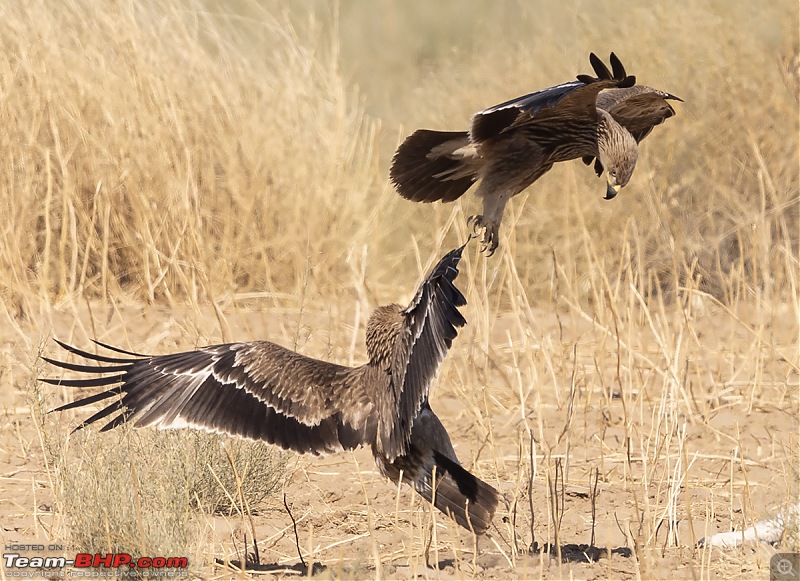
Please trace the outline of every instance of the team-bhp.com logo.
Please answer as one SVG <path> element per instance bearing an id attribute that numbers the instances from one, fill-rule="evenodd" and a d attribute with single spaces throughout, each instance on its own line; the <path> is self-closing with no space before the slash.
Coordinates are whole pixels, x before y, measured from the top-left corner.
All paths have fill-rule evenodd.
<path id="1" fill-rule="evenodd" d="M 77 553 L 73 559 L 53 556 L 26 556 L 13 552 L 3 553 L 3 558 L 6 574 L 14 577 L 27 576 L 12 573 L 32 573 L 36 570 L 60 570 L 62 576 L 65 569 L 70 568 L 75 570 L 108 569 L 114 570 L 113 575 L 118 575 L 123 570 L 137 569 L 139 575 L 143 574 L 155 576 L 177 576 L 185 572 L 188 566 L 188 559 L 184 557 L 141 557 L 135 558 L 127 553 L 107 553 L 103 554 Z M 67 576 L 77 576 L 78 571 L 67 571 Z M 28 549 L 40 547 L 31 545 L 24 548 Z"/>

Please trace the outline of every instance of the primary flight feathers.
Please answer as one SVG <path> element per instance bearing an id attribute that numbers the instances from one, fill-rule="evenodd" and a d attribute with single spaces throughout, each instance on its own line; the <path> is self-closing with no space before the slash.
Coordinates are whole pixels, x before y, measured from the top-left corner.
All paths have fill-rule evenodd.
<path id="1" fill-rule="evenodd" d="M 367 363 L 353 368 L 310 358 L 265 340 L 209 346 L 185 353 L 151 356 L 129 352 L 97 342 L 116 355 L 99 355 L 58 342 L 64 349 L 97 363 L 86 366 L 44 358 L 47 362 L 68 370 L 92 375 L 82 379 L 41 379 L 46 383 L 81 388 L 105 387 L 110 389 L 58 407 L 54 412 L 82 407 L 117 396 L 115 400 L 85 420 L 77 429 L 107 419 L 102 432 L 127 422 L 138 428 L 151 426 L 165 429 L 190 427 L 268 442 L 297 452 L 319 454 L 369 445 L 381 473 L 395 480 L 400 477 L 434 505 L 467 528 L 481 534 L 489 527 L 498 503 L 498 491 L 460 466 L 446 431 L 426 401 L 433 380 L 460 327 L 467 323 L 459 310 L 467 302 L 454 283 L 463 246 L 446 254 L 422 283 L 407 308 L 394 304 L 377 308 L 370 317 L 366 332 Z"/>
<path id="2" fill-rule="evenodd" d="M 390 170 L 391 179 L 401 197 L 418 202 L 453 201 L 465 193 L 479 179 L 476 195 L 483 200 L 483 213 L 470 219 L 476 229 L 484 228 L 483 248 L 490 254 L 497 248 L 499 227 L 507 200 L 525 189 L 547 172 L 554 163 L 580 158 L 590 165 L 594 159 L 597 175 L 607 172 L 606 199 L 611 199 L 628 183 L 636 163 L 638 152 L 637 145 L 654 127 L 676 113 L 667 100 L 681 100 L 671 94 L 636 83 L 635 77 L 628 75 L 614 52 L 610 56 L 611 70 L 592 52 L 590 62 L 597 76 L 578 75 L 577 79 L 513 99 L 474 114 L 468 131 L 436 131 L 421 129 L 410 135 L 397 149 Z"/>

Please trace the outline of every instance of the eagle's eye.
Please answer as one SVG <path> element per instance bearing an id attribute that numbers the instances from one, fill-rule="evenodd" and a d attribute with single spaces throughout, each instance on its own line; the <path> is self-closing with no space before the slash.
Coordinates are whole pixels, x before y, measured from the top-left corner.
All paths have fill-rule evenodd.
<path id="1" fill-rule="evenodd" d="M 614 168 L 609 171 L 609 173 L 612 177 L 616 177 L 617 175 L 617 170 Z"/>

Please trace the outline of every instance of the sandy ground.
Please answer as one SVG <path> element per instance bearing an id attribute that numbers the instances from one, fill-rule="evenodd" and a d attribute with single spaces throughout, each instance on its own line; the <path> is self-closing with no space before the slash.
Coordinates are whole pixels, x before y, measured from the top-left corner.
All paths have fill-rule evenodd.
<path id="1" fill-rule="evenodd" d="M 516 321 L 501 316 L 491 329 L 493 370 L 465 371 L 478 338 L 463 333 L 437 384 L 430 402 L 449 430 L 463 464 L 505 494 L 491 532 L 476 540 L 407 490 L 398 488 L 379 476 L 366 449 L 322 458 L 290 457 L 286 491 L 306 563 L 320 563 L 322 577 L 451 578 L 475 577 L 504 579 L 613 578 L 766 578 L 773 547 L 751 545 L 728 551 L 694 548 L 701 536 L 745 526 L 770 514 L 797 494 L 798 413 L 797 377 L 791 363 L 764 358 L 757 369 L 738 369 L 736 353 L 750 345 L 738 322 L 715 311 L 696 321 L 693 328 L 702 330 L 702 344 L 717 346 L 684 379 L 697 413 L 673 417 L 674 429 L 659 430 L 661 394 L 652 387 L 624 398 L 610 379 L 610 398 L 602 398 L 601 367 L 590 369 L 600 347 L 593 324 L 576 317 L 557 318 L 545 311 L 534 314 L 539 338 L 560 335 L 564 360 L 549 360 L 544 342 L 524 347 L 542 354 L 542 370 L 550 366 L 563 383 L 559 388 L 534 386 L 535 377 L 516 381 L 512 347 L 505 348 Z M 296 321 L 293 314 L 242 309 L 225 309 L 223 334 L 212 311 L 133 305 L 108 310 L 78 306 L 52 310 L 33 323 L 20 320 L 0 331 L 0 403 L 4 437 L 0 452 L 3 544 L 68 543 L 63 524 L 30 406 L 31 378 L 48 368 L 35 360 L 40 346 L 51 356 L 60 352 L 48 338 L 55 336 L 88 346 L 88 335 L 146 352 L 162 353 L 216 341 L 227 332 L 237 339 L 268 338 L 286 344 Z M 296 575 L 299 560 L 290 516 L 279 495 L 253 519 L 261 557 L 257 568 L 275 575 Z M 251 525 L 243 518 L 197 516 L 206 560 L 192 569 L 199 576 L 225 578 L 233 573 L 211 564 L 213 559 L 238 559 Z M 796 356 L 797 322 L 777 315 L 768 321 L 774 352 Z M 563 489 L 557 485 L 561 519 L 558 535 L 561 559 L 540 549 L 555 538 L 549 482 L 554 481 L 559 460 L 567 476 Z M 323 356 L 336 331 L 306 334 L 300 350 Z M 332 329 L 330 314 L 306 314 L 306 323 L 315 318 Z M 63 396 L 61 388 L 46 388 L 49 399 L 57 403 Z M 62 418 L 55 431 L 65 438 L 70 418 Z M 593 474 L 599 473 L 593 517 Z M 640 368 L 643 386 L 653 370 Z M 347 357 L 335 352 L 329 356 L 347 364 Z M 529 454 L 531 432 L 534 439 L 534 455 Z M 532 388 L 519 396 L 520 384 Z M 741 348 L 730 341 L 741 336 Z M 353 356 L 360 362 L 360 345 Z"/>

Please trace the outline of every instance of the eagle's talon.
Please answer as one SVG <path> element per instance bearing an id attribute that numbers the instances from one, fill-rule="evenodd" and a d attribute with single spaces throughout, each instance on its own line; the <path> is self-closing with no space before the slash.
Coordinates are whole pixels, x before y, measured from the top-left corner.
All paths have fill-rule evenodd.
<path id="1" fill-rule="evenodd" d="M 491 257 L 495 252 L 499 244 L 499 234 L 498 236 L 499 225 L 492 221 L 487 220 L 481 215 L 473 215 L 468 218 L 467 223 L 472 229 L 473 236 L 477 236 L 482 229 L 481 244 L 481 253 L 485 254 L 487 257 Z"/>
<path id="2" fill-rule="evenodd" d="M 483 238 L 482 252 L 486 255 L 487 258 L 492 256 L 495 252 L 499 244 L 498 238 L 494 232 L 489 228 L 487 228 Z"/>
<path id="3" fill-rule="evenodd" d="M 483 226 L 483 216 L 479 215 L 473 215 L 468 217 L 467 224 L 472 230 L 472 233 L 476 235 L 479 233 Z"/>

